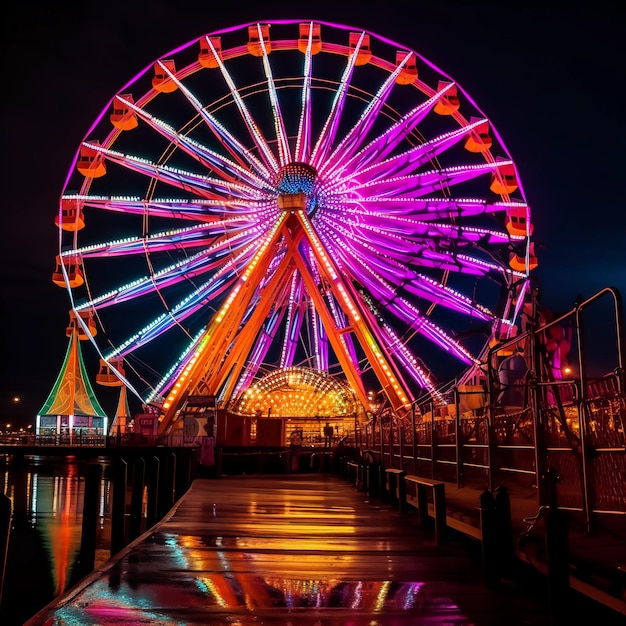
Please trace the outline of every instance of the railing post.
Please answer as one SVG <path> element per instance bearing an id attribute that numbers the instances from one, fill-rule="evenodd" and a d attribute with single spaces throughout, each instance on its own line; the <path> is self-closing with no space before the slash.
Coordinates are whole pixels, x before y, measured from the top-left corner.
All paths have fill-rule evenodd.
<path id="1" fill-rule="evenodd" d="M 515 557 L 512 523 L 509 491 L 503 484 L 495 489 L 496 528 L 498 533 L 498 541 L 499 567 L 500 573 L 503 577 L 508 578 L 512 576 Z"/>
<path id="2" fill-rule="evenodd" d="M 2 592 L 4 584 L 4 579 L 6 568 L 6 564 L 8 552 L 12 513 L 11 502 L 8 496 L 4 493 L 0 495 L 0 607 L 2 602 Z"/>
<path id="3" fill-rule="evenodd" d="M 80 571 L 79 575 L 81 578 L 92 572 L 95 566 L 95 558 L 97 531 L 98 511 L 100 502 L 101 490 L 101 484 L 103 469 L 101 463 L 88 463 L 86 470 L 86 475 L 83 507 L 81 541 L 78 565 Z"/>
<path id="4" fill-rule="evenodd" d="M 548 512 L 546 518 L 546 545 L 548 576 L 548 584 L 551 622 L 555 625 L 569 623 L 568 617 L 568 596 L 570 585 L 568 536 L 567 521 L 564 513 L 557 508 L 557 491 L 556 487 L 558 479 L 556 471 L 550 467 L 545 474 L 546 490 L 549 500 Z"/>
<path id="5" fill-rule="evenodd" d="M 113 493 L 111 517 L 111 555 L 114 555 L 126 545 L 125 539 L 126 535 L 125 529 L 126 523 L 126 497 L 127 475 L 127 464 L 124 459 L 119 458 L 115 468 L 113 479 Z"/>
<path id="6" fill-rule="evenodd" d="M 143 510 L 143 496 L 145 485 L 145 461 L 142 457 L 138 457 L 134 464 L 133 478 L 131 500 L 131 505 L 129 529 L 129 538 L 130 542 L 141 534 L 141 526 Z"/>
<path id="7" fill-rule="evenodd" d="M 500 581 L 500 577 L 498 563 L 499 559 L 498 554 L 498 534 L 496 513 L 494 497 L 489 490 L 485 490 L 481 495 L 479 500 L 480 504 L 480 520 L 482 540 L 481 546 L 482 550 L 482 559 L 483 581 L 486 586 L 491 587 L 498 585 Z"/>
<path id="8" fill-rule="evenodd" d="M 147 477 L 148 475 L 147 486 L 148 490 L 146 524 L 148 528 L 152 527 L 156 522 L 158 518 L 159 484 L 162 479 L 161 475 L 160 462 L 159 458 L 155 456 L 149 459 Z"/>

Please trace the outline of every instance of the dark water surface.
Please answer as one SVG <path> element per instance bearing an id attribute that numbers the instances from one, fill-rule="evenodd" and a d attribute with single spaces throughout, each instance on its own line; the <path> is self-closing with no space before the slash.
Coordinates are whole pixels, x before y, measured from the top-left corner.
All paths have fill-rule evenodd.
<path id="1" fill-rule="evenodd" d="M 66 591 L 82 577 L 78 564 L 81 542 L 82 520 L 85 486 L 86 462 L 72 457 L 29 457 L 20 463 L 0 456 L 0 477 L 3 492 L 11 499 L 13 513 L 0 611 L 0 625 L 5 626 L 21 625 L 56 597 Z M 97 524 L 95 563 L 97 567 L 110 558 L 110 522 L 111 486 L 109 461 L 103 458 L 100 461 L 104 467 Z"/>

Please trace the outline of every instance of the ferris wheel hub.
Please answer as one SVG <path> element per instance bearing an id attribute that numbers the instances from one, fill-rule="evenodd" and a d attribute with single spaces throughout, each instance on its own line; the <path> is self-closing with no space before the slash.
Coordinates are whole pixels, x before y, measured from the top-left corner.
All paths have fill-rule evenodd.
<path id="1" fill-rule="evenodd" d="M 280 168 L 276 174 L 274 183 L 281 197 L 286 195 L 293 196 L 303 193 L 306 197 L 306 210 L 309 215 L 314 211 L 317 205 L 317 184 L 318 178 L 317 171 L 311 165 L 301 162 L 291 162 Z"/>

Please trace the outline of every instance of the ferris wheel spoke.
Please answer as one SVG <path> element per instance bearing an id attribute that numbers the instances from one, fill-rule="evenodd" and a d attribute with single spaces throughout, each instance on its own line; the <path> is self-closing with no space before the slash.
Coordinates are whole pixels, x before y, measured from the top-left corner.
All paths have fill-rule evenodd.
<path id="1" fill-rule="evenodd" d="M 428 319 L 422 316 L 418 319 L 411 316 L 411 312 L 414 308 L 409 302 L 402 298 L 397 301 L 391 302 L 389 306 L 391 311 L 396 313 L 397 317 L 404 320 L 408 325 L 409 330 L 415 330 L 428 339 L 433 343 L 447 352 L 453 355 L 466 364 L 477 364 L 480 360 L 469 352 L 469 351 L 440 327 Z"/>
<path id="2" fill-rule="evenodd" d="M 337 169 L 337 173 L 361 170 L 368 166 L 375 157 L 379 162 L 384 160 L 424 119 L 432 109 L 435 104 L 444 97 L 455 83 L 448 83 L 427 100 L 419 104 L 390 126 L 382 133 L 365 146 L 351 158 L 341 162 L 341 166 Z"/>
<path id="3" fill-rule="evenodd" d="M 172 186 L 190 192 L 199 197 L 223 201 L 225 197 L 232 196 L 243 199 L 251 199 L 262 200 L 267 197 L 262 191 L 241 183 L 234 183 L 162 165 L 158 165 L 150 161 L 133 156 L 120 153 L 99 146 L 94 149 L 101 153 L 110 161 L 118 164 L 127 169 Z"/>
<path id="4" fill-rule="evenodd" d="M 258 174 L 269 181 L 271 177 L 270 171 L 274 171 L 276 168 L 269 168 L 258 159 L 233 135 L 212 114 L 207 111 L 203 105 L 182 82 L 178 80 L 174 74 L 166 67 L 162 65 L 162 67 L 167 73 L 169 77 L 177 86 L 205 122 L 209 128 L 220 141 L 234 159 L 244 168 L 251 165 L 255 168 Z M 222 72 L 226 71 L 209 37 L 207 37 L 208 44 L 215 54 L 220 64 Z M 236 98 L 241 99 L 237 91 Z M 230 80 L 230 75 L 227 80 Z"/>
<path id="5" fill-rule="evenodd" d="M 242 181 L 256 188 L 268 191 L 272 189 L 268 181 L 254 174 L 249 167 L 245 167 L 213 151 L 184 134 L 178 132 L 164 121 L 152 115 L 140 107 L 117 96 L 120 100 L 151 128 L 171 143 L 196 160 L 202 165 L 228 182 L 233 183 Z"/>
<path id="6" fill-rule="evenodd" d="M 206 223 L 187 228 L 174 230 L 162 233 L 156 233 L 143 237 L 136 237 L 96 244 L 74 250 L 83 259 L 93 257 L 109 257 L 151 253 L 173 250 L 180 250 L 201 247 L 205 249 L 213 244 L 217 236 L 233 232 L 234 229 L 226 229 L 223 223 L 219 229 L 210 229 Z"/>
<path id="7" fill-rule="evenodd" d="M 432 393 L 435 389 L 432 374 L 428 369 L 424 367 L 392 328 L 386 322 L 381 325 L 382 335 L 390 353 L 394 355 L 394 358 L 400 362 L 403 368 L 414 381 L 424 390 Z"/>
<path id="8" fill-rule="evenodd" d="M 87 305 L 97 310 L 141 297 L 152 293 L 156 290 L 165 288 L 211 271 L 217 268 L 221 268 L 213 277 L 214 281 L 221 278 L 221 272 L 231 271 L 236 272 L 240 266 L 246 265 L 252 253 L 253 245 L 250 241 L 237 256 L 232 256 L 232 248 L 242 236 L 225 239 L 203 251 L 187 259 L 183 262 L 172 264 L 155 273 L 135 279 L 125 285 L 121 285 L 89 300 Z M 230 256 L 230 260 L 220 258 Z"/>
<path id="9" fill-rule="evenodd" d="M 291 161 L 291 155 L 287 133 L 284 126 L 284 121 L 281 113 L 279 101 L 269 58 L 262 31 L 260 24 L 257 24 L 258 35 L 261 49 L 264 69 L 267 82 L 268 90 L 273 116 L 276 136 L 278 146 L 280 166 L 284 166 Z"/>
<path id="10" fill-rule="evenodd" d="M 284 337 L 279 362 L 281 367 L 287 367 L 292 365 L 298 344 L 298 339 L 303 322 L 304 317 L 303 312 L 303 282 L 295 270 L 292 275 L 289 293 Z"/>
<path id="11" fill-rule="evenodd" d="M 251 226 L 274 220 L 277 213 L 276 203 L 267 201 L 227 199 L 223 198 L 211 200 L 207 199 L 194 199 L 190 200 L 174 199 L 144 199 L 137 197 L 92 196 L 88 195 L 71 194 L 62 196 L 62 201 L 79 203 L 84 206 L 114 213 L 121 213 L 180 220 L 187 220 L 209 224 L 221 223 L 234 225 L 238 224 Z"/>
<path id="12" fill-rule="evenodd" d="M 246 105 L 231 75 L 215 49 L 212 42 L 207 38 L 208 43 L 214 54 L 224 79 L 230 90 L 232 96 L 239 112 L 246 125 L 247 129 L 259 152 L 264 158 L 264 163 L 263 168 L 267 174 L 268 181 L 271 177 L 270 172 L 276 172 L 278 169 L 278 164 L 274 155 L 265 139 L 258 129 L 258 126 Z M 261 37 L 263 49 L 265 49 L 265 44 Z M 262 32 L 258 24 L 259 32 Z"/>
<path id="13" fill-rule="evenodd" d="M 399 296 L 402 289 L 429 301 L 470 317 L 486 321 L 494 319 L 494 314 L 485 307 L 481 307 L 459 292 L 445 285 L 414 271 L 399 263 L 395 265 L 390 264 L 387 259 L 380 257 L 372 258 L 371 250 L 362 249 L 360 254 L 351 256 L 340 250 L 338 245 L 335 252 L 341 259 L 346 268 L 350 271 L 360 284 L 364 285 L 379 301 L 382 296 L 384 302 L 388 302 Z"/>
<path id="14" fill-rule="evenodd" d="M 205 306 L 206 298 L 214 298 L 230 289 L 235 282 L 237 277 L 236 273 L 230 271 L 230 275 L 219 279 L 215 277 L 193 293 L 188 295 L 171 309 L 152 320 L 139 331 L 119 344 L 112 353 L 112 356 L 126 356 L 141 347 L 146 345 L 174 327 L 179 327 L 180 323 Z"/>
<path id="15" fill-rule="evenodd" d="M 358 180 L 365 178 L 369 181 L 375 181 L 384 178 L 396 177 L 410 174 L 456 144 L 485 120 L 479 120 L 474 123 L 446 133 L 406 151 L 392 157 L 379 161 L 364 168 L 352 171 L 343 178 L 339 178 L 336 182 L 343 183 L 353 179 Z"/>

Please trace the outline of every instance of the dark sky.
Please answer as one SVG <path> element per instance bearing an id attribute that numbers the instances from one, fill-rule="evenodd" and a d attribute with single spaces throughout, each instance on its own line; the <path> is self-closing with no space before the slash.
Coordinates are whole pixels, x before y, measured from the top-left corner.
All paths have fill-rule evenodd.
<path id="1" fill-rule="evenodd" d="M 626 132 L 625 99 L 626 22 L 616 2 L 563 3 L 543 2 L 432 2 L 385 0 L 378 2 L 260 2 L 256 5 L 193 0 L 131 0 L 127 2 L 16 3 L 2 21 L 2 215 L 3 232 L 0 309 L 1 321 L 0 428 L 5 417 L 21 415 L 31 423 L 55 380 L 66 349 L 65 331 L 69 306 L 66 293 L 51 282 L 58 239 L 53 216 L 74 153 L 92 121 L 112 96 L 136 73 L 172 49 L 203 34 L 255 20 L 292 19 L 332 21 L 378 33 L 422 54 L 467 90 L 500 133 L 516 163 L 535 224 L 534 239 L 540 266 L 535 272 L 544 305 L 562 313 L 572 308 L 578 295 L 588 298 L 604 287 L 614 286 L 626 295 L 626 202 L 622 184 L 626 181 Z M 14 394 L 24 398 L 20 408 L 11 405 Z"/>

